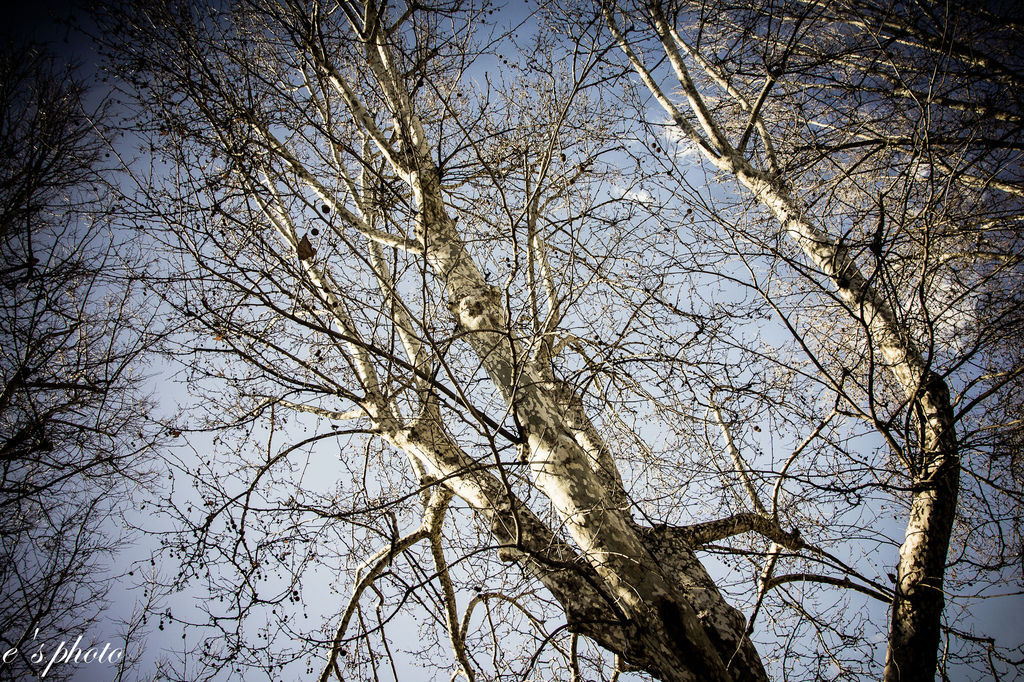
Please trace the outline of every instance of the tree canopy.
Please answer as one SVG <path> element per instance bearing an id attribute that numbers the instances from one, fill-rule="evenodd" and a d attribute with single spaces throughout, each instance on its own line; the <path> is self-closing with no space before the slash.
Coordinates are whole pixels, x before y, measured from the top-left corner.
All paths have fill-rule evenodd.
<path id="1" fill-rule="evenodd" d="M 88 106 L 85 85 L 53 54 L 39 47 L 19 48 L 4 45 L 0 55 L 0 409 L 0 585 L 3 597 L 0 607 L 0 679 L 24 679 L 42 674 L 47 661 L 31 660 L 41 646 L 52 652 L 70 634 L 102 623 L 108 592 L 118 575 L 108 567 L 125 535 L 117 516 L 135 494 L 146 494 L 150 477 L 146 464 L 158 435 L 148 417 L 152 406 L 142 387 L 142 355 L 151 341 L 148 309 L 129 275 L 138 250 L 115 235 L 110 222 L 112 212 L 104 108 Z M 65 679 L 66 671 L 54 670 L 49 679 Z"/>

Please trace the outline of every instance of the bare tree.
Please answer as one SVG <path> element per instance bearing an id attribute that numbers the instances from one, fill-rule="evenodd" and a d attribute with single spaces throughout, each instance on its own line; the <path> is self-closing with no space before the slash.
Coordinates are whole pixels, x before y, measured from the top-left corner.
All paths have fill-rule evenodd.
<path id="1" fill-rule="evenodd" d="M 1001 443 L 1018 438 L 1012 410 L 995 407 L 1019 382 L 1019 250 L 1015 196 L 1016 104 L 1002 103 L 1003 119 L 953 105 L 968 95 L 954 88 L 926 106 L 951 118 L 906 114 L 935 71 L 927 37 L 878 40 L 878 8 L 702 6 L 549 7 L 524 28 L 499 29 L 488 4 L 251 2 L 210 6 L 168 2 L 106 11 L 101 24 L 112 67 L 138 105 L 135 131 L 152 168 L 129 163 L 139 188 L 124 209 L 163 253 L 156 285 L 183 325 L 179 355 L 198 401 L 181 432 L 195 435 L 197 454 L 180 462 L 194 494 L 163 503 L 183 530 L 167 547 L 183 564 L 171 587 L 209 590 L 201 615 L 162 615 L 201 636 L 203 653 L 178 674 L 188 680 L 262 668 L 269 674 L 318 654 L 320 679 L 395 675 L 407 654 L 470 680 L 528 678 L 545 666 L 573 679 L 641 672 L 665 680 L 762 680 L 769 674 L 752 640 L 760 611 L 810 624 L 818 642 L 797 653 L 785 638 L 769 650 L 782 667 L 828 677 L 874 675 L 861 618 L 840 613 L 852 594 L 894 605 L 889 674 L 903 680 L 913 657 L 937 651 L 945 562 L 954 527 L 962 461 L 983 533 L 957 535 L 965 573 L 998 576 L 1020 546 L 1018 537 L 983 561 L 981 554 L 1019 508 L 1018 464 Z M 878 570 L 896 559 L 882 519 L 896 499 L 909 507 L 909 528 L 893 587 Z M 297 616 L 323 606 L 315 583 L 349 594 L 316 627 Z M 949 135 L 952 112 L 974 117 L 997 133 Z M 420 620 L 422 637 L 412 643 L 392 630 L 400 611 Z M 737 178 L 741 194 L 707 191 L 707 170 Z M 702 557 L 725 561 L 738 577 L 713 579 Z"/>
<path id="2" fill-rule="evenodd" d="M 781 268 L 804 281 L 795 292 L 752 270 L 749 281 L 791 333 L 822 385 L 847 411 L 872 425 L 884 439 L 894 467 L 872 468 L 878 488 L 909 504 L 905 538 L 898 553 L 885 668 L 885 680 L 934 680 L 944 604 L 951 585 L 944 582 L 957 513 L 962 520 L 951 565 L 960 574 L 956 586 L 1000 583 L 1020 552 L 1020 536 L 1005 544 L 1006 519 L 1020 519 L 1017 458 L 997 441 L 1020 430 L 1014 418 L 1001 418 L 999 402 L 1020 393 L 1020 354 L 1007 348 L 1019 339 L 1021 256 L 1020 229 L 1021 71 L 1020 22 L 982 4 L 955 3 L 943 6 L 858 2 L 834 6 L 800 2 L 775 4 L 655 3 L 620 5 L 604 3 L 605 23 L 674 132 L 718 174 L 732 179 L 756 205 L 744 211 L 753 218 L 715 221 L 746 247 L 745 263 L 773 272 Z"/>
<path id="3" fill-rule="evenodd" d="M 0 320 L 0 506 L 4 519 L 0 534 L 0 641 L 6 654 L 0 670 L 2 679 L 20 679 L 40 674 L 47 662 L 32 658 L 41 648 L 51 654 L 61 640 L 86 635 L 104 607 L 106 590 L 117 575 L 108 564 L 123 537 L 115 516 L 142 477 L 143 457 L 154 437 L 144 418 L 149 405 L 140 397 L 139 355 L 145 339 L 139 333 L 146 322 L 123 275 L 132 258 L 127 246 L 118 245 L 108 230 L 103 200 L 102 154 L 105 147 L 72 73 L 40 49 L 6 46 L 0 55 L 0 245 L 2 252 Z M 46 677 L 65 677 L 71 671 L 54 669 Z"/>

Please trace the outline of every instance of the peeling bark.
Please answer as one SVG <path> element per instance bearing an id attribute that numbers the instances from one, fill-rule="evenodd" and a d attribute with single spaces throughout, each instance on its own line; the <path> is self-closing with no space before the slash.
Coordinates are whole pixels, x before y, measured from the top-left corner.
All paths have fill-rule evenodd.
<path id="1" fill-rule="evenodd" d="M 743 533 L 753 531 L 788 549 L 795 551 L 802 549 L 805 545 L 796 531 L 788 532 L 779 527 L 772 519 L 758 514 L 747 512 L 716 520 L 696 524 L 683 528 L 666 528 L 663 532 L 670 532 L 691 547 L 697 548 L 703 545 Z"/>
<path id="2" fill-rule="evenodd" d="M 694 553 L 691 546 L 670 528 L 655 528 L 645 533 L 644 542 L 650 552 L 671 574 L 684 591 L 695 609 L 699 620 L 711 639 L 722 660 L 726 661 L 729 672 L 736 681 L 755 681 L 768 680 L 758 653 L 745 633 L 746 620 L 742 614 L 725 601 L 711 577 Z"/>

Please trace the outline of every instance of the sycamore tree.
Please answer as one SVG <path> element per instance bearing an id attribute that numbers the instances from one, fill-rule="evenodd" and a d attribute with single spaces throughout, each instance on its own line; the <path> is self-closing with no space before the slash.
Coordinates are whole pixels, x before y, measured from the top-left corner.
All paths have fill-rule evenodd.
<path id="1" fill-rule="evenodd" d="M 485 3 L 249 2 L 157 3 L 106 9 L 97 21 L 110 66 L 131 102 L 138 152 L 123 151 L 135 187 L 121 210 L 159 257 L 149 280 L 177 321 L 175 356 L 196 398 L 175 429 L 194 445 L 162 506 L 180 528 L 165 548 L 182 566 L 167 587 L 206 593 L 194 614 L 161 615 L 201 642 L 181 663 L 179 677 L 192 680 L 305 669 L 321 679 L 406 677 L 409 664 L 428 665 L 436 678 L 741 680 L 878 676 L 886 641 L 891 679 L 933 678 L 948 549 L 962 580 L 1002 581 L 1019 557 L 1019 275 L 1019 108 L 999 70 L 980 58 L 952 55 L 933 23 L 894 29 L 903 8 L 867 7 L 565 4 L 510 15 Z M 1004 643 L 951 627 L 980 648 L 994 674 L 1008 666 Z M 1013 36 L 989 29 L 990 60 L 1004 59 Z M 970 666 L 976 651 L 945 645 L 948 662 Z M 949 24 L 981 32 L 991 16 L 980 13 Z M 904 506 L 905 543 L 884 520 Z M 880 604 L 881 620 L 860 608 L 864 599 Z"/>
<path id="2" fill-rule="evenodd" d="M 934 679 L 946 595 L 977 596 L 1008 578 L 1019 585 L 1019 422 L 1021 255 L 1022 137 L 1020 17 L 1005 16 L 999 5 L 956 3 L 940 6 L 869 2 L 752 4 L 676 3 L 608 4 L 602 6 L 606 26 L 660 111 L 647 122 L 670 133 L 740 193 L 733 212 L 714 221 L 750 272 L 744 283 L 762 297 L 772 316 L 784 324 L 818 390 L 834 396 L 841 412 L 872 427 L 885 444 L 873 454 L 852 455 L 847 464 L 865 468 L 856 485 L 874 488 L 905 509 L 905 534 L 897 555 L 884 677 L 888 680 Z M 947 629 L 952 633 L 992 647 L 993 640 Z M 702 189 L 682 185 L 683 196 L 700 195 Z"/>

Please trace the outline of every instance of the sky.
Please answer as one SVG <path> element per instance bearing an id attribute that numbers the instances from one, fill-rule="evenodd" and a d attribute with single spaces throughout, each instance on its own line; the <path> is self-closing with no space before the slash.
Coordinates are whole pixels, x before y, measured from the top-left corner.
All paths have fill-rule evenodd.
<path id="1" fill-rule="evenodd" d="M 13 39 L 19 42 L 29 40 L 51 43 L 56 50 L 69 54 L 84 46 L 84 41 L 76 37 L 70 29 L 69 20 L 80 14 L 85 3 L 80 0 L 33 0 L 26 2 L 11 3 L 5 10 L 5 23 L 0 25 L 0 33 L 6 41 Z"/>
<path id="2" fill-rule="evenodd" d="M 8 22 L 0 30 L 3 40 L 28 41 L 50 43 L 57 52 L 88 60 L 88 42 L 78 36 L 68 23 L 78 14 L 83 3 L 70 0 L 37 0 L 17 5 L 7 13 Z M 83 670 L 75 678 L 77 682 L 95 682 L 109 677 L 102 668 L 95 666 Z M 1007 627 L 1020 627 L 1019 617 L 1004 608 L 986 617 L 995 619 Z M 524 6 L 511 2 L 510 16 L 523 11 Z"/>

